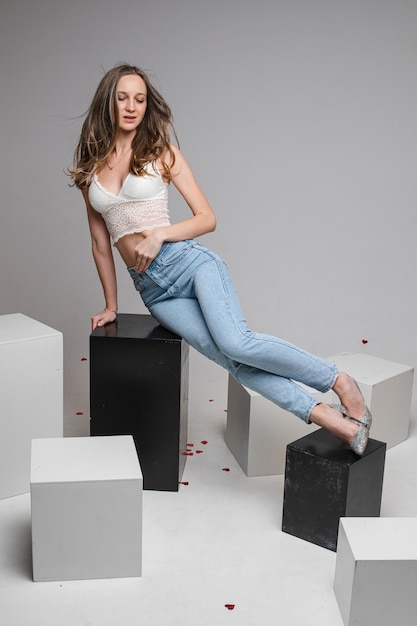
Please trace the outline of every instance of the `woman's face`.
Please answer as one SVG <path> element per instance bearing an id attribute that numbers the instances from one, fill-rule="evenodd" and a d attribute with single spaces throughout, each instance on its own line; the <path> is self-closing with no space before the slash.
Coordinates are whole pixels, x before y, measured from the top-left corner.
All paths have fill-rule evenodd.
<path id="1" fill-rule="evenodd" d="M 119 128 L 123 131 L 135 131 L 143 119 L 146 111 L 147 103 L 147 94 L 146 85 L 142 78 L 135 74 L 122 76 L 119 80 L 117 86 L 116 93 L 118 116 Z"/>

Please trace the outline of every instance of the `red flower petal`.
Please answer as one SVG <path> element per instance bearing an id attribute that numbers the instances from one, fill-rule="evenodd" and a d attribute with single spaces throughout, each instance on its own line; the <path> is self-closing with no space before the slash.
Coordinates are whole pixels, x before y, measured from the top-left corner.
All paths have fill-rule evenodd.
<path id="1" fill-rule="evenodd" d="M 81 361 L 87 361 L 87 358 L 83 357 L 82 359 L 81 357 Z"/>
<path id="2" fill-rule="evenodd" d="M 225 604 L 225 607 L 229 610 L 233 610 L 235 607 L 235 605 L 233 604 Z"/>
<path id="3" fill-rule="evenodd" d="M 230 472 L 230 468 L 224 467 L 226 468 L 222 468 L 222 471 L 229 472 Z"/>
<path id="4" fill-rule="evenodd" d="M 193 456 L 194 453 L 192 452 L 187 451 L 185 454 L 185 455 L 189 456 Z"/>
<path id="5" fill-rule="evenodd" d="M 203 440 L 202 439 L 201 444 L 205 445 L 209 442 L 207 440 Z"/>
<path id="6" fill-rule="evenodd" d="M 192 447 L 195 445 L 192 443 L 187 443 L 187 447 Z"/>
<path id="7" fill-rule="evenodd" d="M 203 453 L 203 450 L 196 450 L 196 454 L 200 454 Z"/>
<path id="8" fill-rule="evenodd" d="M 81 412 L 77 412 L 76 415 L 82 415 L 85 413 Z"/>
<path id="9" fill-rule="evenodd" d="M 215 400 L 213 399 L 209 399 L 209 402 L 213 402 Z"/>
<path id="10" fill-rule="evenodd" d="M 369 343 L 368 342 L 368 340 L 364 339 L 362 339 L 362 343 L 365 344 Z"/>
<path id="11" fill-rule="evenodd" d="M 182 481 L 184 482 L 179 482 L 179 484 L 187 486 L 189 485 L 189 482 L 187 481 Z"/>

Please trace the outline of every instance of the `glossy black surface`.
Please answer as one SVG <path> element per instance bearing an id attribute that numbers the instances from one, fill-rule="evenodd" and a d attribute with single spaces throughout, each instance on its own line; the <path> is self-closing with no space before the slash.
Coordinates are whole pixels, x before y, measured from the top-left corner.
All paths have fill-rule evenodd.
<path id="1" fill-rule="evenodd" d="M 119 314 L 115 322 L 106 325 L 100 328 L 96 328 L 92 335 L 93 337 L 132 339 L 147 339 L 178 342 L 180 338 L 163 327 L 149 314 Z"/>
<path id="2" fill-rule="evenodd" d="M 179 337 L 163 328 L 150 315 L 130 314 L 119 314 L 117 322 L 95 330 L 90 337 L 90 434 L 98 435 L 133 434 L 144 479 L 144 489 L 177 491 L 186 460 L 188 392 L 188 345 Z"/>
<path id="3" fill-rule="evenodd" d="M 380 513 L 386 448 L 385 443 L 370 439 L 364 455 L 360 457 L 353 453 L 345 444 L 323 429 L 319 429 L 287 446 L 282 527 L 283 531 L 331 550 L 336 551 L 339 521 L 339 517 L 378 517 Z"/>

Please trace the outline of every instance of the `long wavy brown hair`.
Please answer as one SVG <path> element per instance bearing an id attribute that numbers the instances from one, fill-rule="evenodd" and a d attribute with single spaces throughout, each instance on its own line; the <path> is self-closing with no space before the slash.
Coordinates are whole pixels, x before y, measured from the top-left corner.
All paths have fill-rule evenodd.
<path id="1" fill-rule="evenodd" d="M 139 176 L 145 173 L 144 168 L 147 163 L 152 162 L 159 158 L 167 151 L 169 155 L 169 164 L 163 159 L 164 175 L 169 181 L 170 177 L 170 171 L 176 159 L 170 145 L 171 131 L 177 143 L 179 143 L 174 128 L 171 109 L 162 96 L 155 88 L 145 72 L 139 68 L 124 63 L 117 65 L 106 73 L 100 82 L 86 115 L 74 156 L 74 167 L 68 171 L 76 187 L 82 189 L 88 187 L 92 180 L 94 174 L 102 168 L 115 147 L 116 136 L 119 129 L 117 111 L 117 84 L 122 76 L 136 74 L 145 82 L 147 90 L 147 106 L 145 115 L 132 142 L 132 155 L 130 163 L 130 173 Z"/>

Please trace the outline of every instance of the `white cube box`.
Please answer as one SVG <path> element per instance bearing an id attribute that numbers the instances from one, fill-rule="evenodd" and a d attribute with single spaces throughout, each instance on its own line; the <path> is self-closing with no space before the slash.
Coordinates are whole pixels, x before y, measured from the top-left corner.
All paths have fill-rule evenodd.
<path id="1" fill-rule="evenodd" d="M 339 527 L 334 590 L 342 617 L 345 626 L 391 626 L 396 623 L 405 626 L 415 626 L 417 617 L 417 596 L 416 592 L 417 580 L 417 518 L 376 518 L 340 518 Z"/>
<path id="2" fill-rule="evenodd" d="M 287 444 L 312 432 L 319 427 L 313 424 L 307 424 L 292 414 L 276 405 L 259 394 L 238 383 L 233 377 L 229 374 L 226 438 L 226 443 L 241 467 L 247 476 L 273 475 L 285 473 L 285 461 Z M 305 386 L 315 397 L 322 402 L 328 402 L 328 394 L 323 394 Z"/>
<path id="3" fill-rule="evenodd" d="M 2 420 L 2 431 L 0 439 L 0 499 L 28 492 L 30 487 L 30 446 L 32 438 L 62 437 L 63 431 L 63 340 L 62 333 L 24 315 L 18 313 L 0 316 L 0 369 L 1 373 L 0 394 L 0 412 Z"/>
<path id="4" fill-rule="evenodd" d="M 414 372 L 413 367 L 366 354 L 354 352 L 348 352 L 329 357 L 329 360 L 335 363 L 340 371 L 345 371 L 355 378 L 369 408 L 373 416 L 373 422 L 371 432 L 371 437 L 387 444 L 387 448 L 392 447 L 407 439 L 409 430 L 413 376 Z M 334 397 L 333 402 L 337 401 L 337 397 L 333 393 Z"/>
<path id="5" fill-rule="evenodd" d="M 33 579 L 38 582 L 64 580 L 133 577 L 141 576 L 142 562 L 142 499 L 143 479 L 133 439 L 130 435 L 119 436 L 48 439 L 37 439 L 32 442 L 31 481 Z"/>

